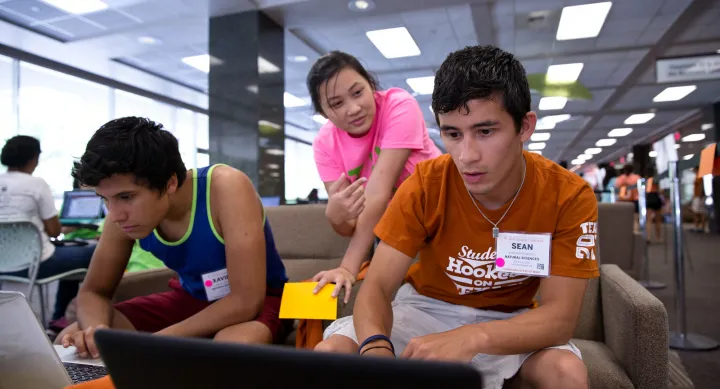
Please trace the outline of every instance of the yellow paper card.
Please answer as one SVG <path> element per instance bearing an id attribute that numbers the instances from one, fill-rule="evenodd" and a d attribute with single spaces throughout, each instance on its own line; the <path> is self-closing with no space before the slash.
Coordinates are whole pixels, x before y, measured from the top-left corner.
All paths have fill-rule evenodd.
<path id="1" fill-rule="evenodd" d="M 337 298 L 333 298 L 331 294 L 335 286 L 334 284 L 328 284 L 316 295 L 312 293 L 318 282 L 297 282 L 295 283 L 286 283 L 284 287 L 279 315 L 280 319 L 309 319 L 332 320 L 337 319 Z"/>

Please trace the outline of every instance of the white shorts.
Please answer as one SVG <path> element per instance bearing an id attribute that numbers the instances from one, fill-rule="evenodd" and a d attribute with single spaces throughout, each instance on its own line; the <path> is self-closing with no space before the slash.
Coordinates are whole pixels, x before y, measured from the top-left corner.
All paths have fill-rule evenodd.
<path id="1" fill-rule="evenodd" d="M 421 295 L 409 284 L 405 284 L 399 290 L 392 304 L 394 322 L 390 336 L 396 351 L 397 356 L 401 354 L 412 338 L 453 330 L 461 326 L 495 320 L 506 320 L 528 310 L 522 310 L 511 313 L 506 313 L 477 309 L 460 305 L 452 304 Z M 524 362 L 532 353 L 516 355 L 494 355 L 478 354 L 471 361 L 472 366 L 482 372 L 484 380 L 483 389 L 501 389 L 505 381 L 511 378 L 517 373 Z M 324 331 L 324 340 L 333 335 L 342 335 L 350 338 L 359 343 L 355 333 L 352 315 L 335 321 Z M 572 351 L 578 358 L 582 359 L 580 350 L 570 342 L 564 345 L 550 348 Z"/>

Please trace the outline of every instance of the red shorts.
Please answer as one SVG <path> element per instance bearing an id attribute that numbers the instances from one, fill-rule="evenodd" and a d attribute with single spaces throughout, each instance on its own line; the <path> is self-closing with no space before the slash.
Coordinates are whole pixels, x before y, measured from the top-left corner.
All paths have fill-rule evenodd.
<path id="1" fill-rule="evenodd" d="M 196 314 L 213 303 L 196 299 L 183 289 L 178 279 L 172 278 L 168 284 L 172 291 L 138 297 L 115 304 L 114 308 L 124 315 L 138 331 L 153 333 L 180 322 Z M 254 320 L 264 324 L 270 329 L 275 343 L 282 343 L 292 330 L 293 320 L 279 320 L 279 312 L 282 293 L 282 289 L 268 287 L 262 311 Z"/>

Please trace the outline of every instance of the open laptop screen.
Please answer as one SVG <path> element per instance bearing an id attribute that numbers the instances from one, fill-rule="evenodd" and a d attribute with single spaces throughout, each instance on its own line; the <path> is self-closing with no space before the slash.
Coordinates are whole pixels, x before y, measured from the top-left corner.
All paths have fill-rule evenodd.
<path id="1" fill-rule="evenodd" d="M 97 195 L 92 191 L 83 190 L 65 191 L 63 204 L 60 218 L 64 220 L 92 220 L 99 219 L 102 214 L 102 209 L 103 203 L 102 198 Z"/>

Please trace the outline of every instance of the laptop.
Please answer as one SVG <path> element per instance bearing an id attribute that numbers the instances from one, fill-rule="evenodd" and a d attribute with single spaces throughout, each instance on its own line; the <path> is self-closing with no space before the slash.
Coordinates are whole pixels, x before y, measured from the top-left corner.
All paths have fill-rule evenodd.
<path id="1" fill-rule="evenodd" d="M 64 192 L 64 197 L 60 214 L 60 221 L 62 225 L 69 226 L 96 227 L 96 224 L 104 217 L 104 211 L 103 207 L 104 203 L 101 197 L 91 190 L 75 190 Z"/>
<path id="2" fill-rule="evenodd" d="M 102 377 L 108 374 L 100 360 L 81 360 L 69 350 L 58 346 L 53 347 L 23 294 L 18 292 L 0 291 L 0 340 L 0 387 L 7 388 L 61 389 L 70 385 Z M 61 359 L 55 348 L 68 355 Z M 74 360 L 74 362 L 63 362 L 63 360 Z"/>
<path id="3" fill-rule="evenodd" d="M 391 389 L 482 388 L 482 374 L 467 364 L 458 364 L 418 361 L 316 352 L 281 346 L 268 346 L 221 343 L 206 339 L 169 337 L 114 330 L 97 330 L 95 337 L 101 355 L 117 389 L 156 389 L 165 388 L 180 389 L 211 388 L 215 389 L 232 388 L 314 388 L 322 386 L 339 387 L 345 389 Z"/>

